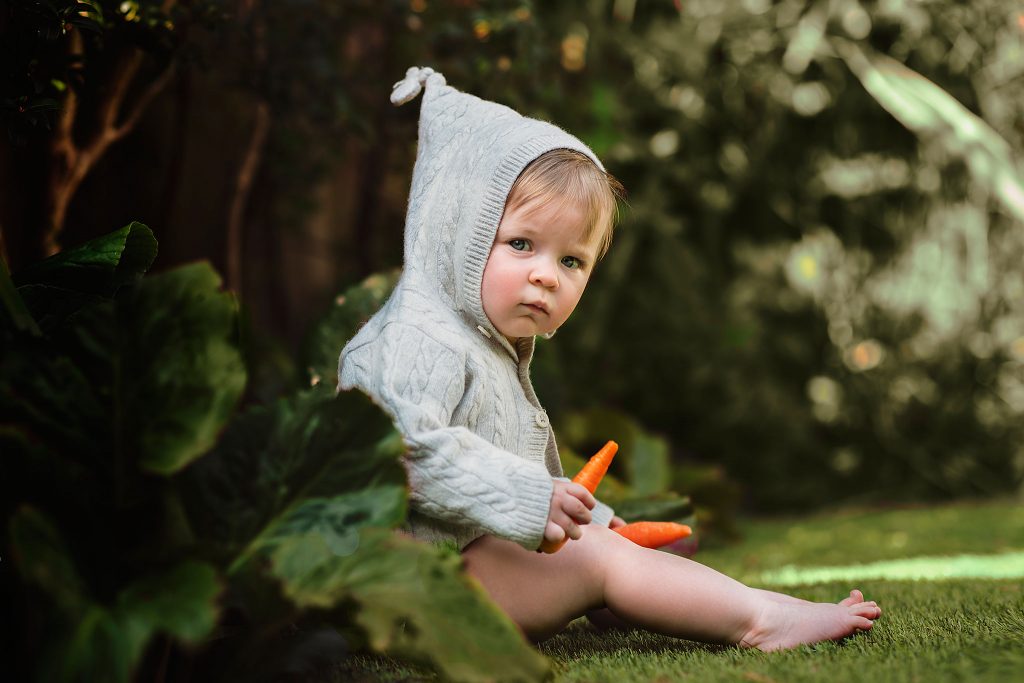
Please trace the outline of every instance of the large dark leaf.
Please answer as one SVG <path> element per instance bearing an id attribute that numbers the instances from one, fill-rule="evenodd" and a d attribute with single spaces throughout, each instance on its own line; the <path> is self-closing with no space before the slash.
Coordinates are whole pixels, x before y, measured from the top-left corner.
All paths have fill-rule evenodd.
<path id="1" fill-rule="evenodd" d="M 5 336 L 14 331 L 40 336 L 41 332 L 11 280 L 7 265 L 3 258 L 0 258 L 0 306 L 3 314 L 0 318 Z"/>
<path id="2" fill-rule="evenodd" d="M 195 643 L 206 637 L 215 625 L 218 611 L 216 601 L 220 588 L 213 568 L 203 563 L 189 561 L 136 581 L 121 592 L 112 607 L 91 602 L 79 620 L 72 624 L 69 636 L 63 640 L 56 661 L 43 664 L 43 680 L 83 681 L 103 680 L 120 683 L 129 681 L 146 647 L 155 635 L 164 634 L 184 643 Z"/>
<path id="3" fill-rule="evenodd" d="M 273 572 L 282 580 L 285 592 L 300 605 L 322 607 L 353 599 L 359 606 L 355 621 L 365 630 L 371 647 L 380 652 L 429 665 L 439 670 L 446 681 L 526 681 L 543 679 L 548 671 L 547 661 L 527 644 L 510 619 L 488 598 L 479 584 L 461 571 L 459 556 L 382 529 L 364 529 L 357 549 L 349 554 L 336 554 L 327 543 L 300 533 L 278 544 L 272 554 Z"/>
<path id="4" fill-rule="evenodd" d="M 115 461 L 137 463 L 143 469 L 157 474 L 172 474 L 210 449 L 241 396 L 245 381 L 245 371 L 237 345 L 237 303 L 231 295 L 219 291 L 220 278 L 207 263 L 196 263 L 150 277 L 113 301 L 104 301 L 82 309 L 71 318 L 58 341 L 104 399 L 105 424 L 96 425 L 98 433 L 112 433 Z"/>
<path id="5" fill-rule="evenodd" d="M 344 392 L 336 396 L 330 387 L 317 386 L 266 406 L 253 407 L 233 421 L 214 450 L 188 470 L 185 478 L 188 507 L 194 526 L 201 537 L 241 549 L 295 505 L 311 498 L 327 498 L 347 493 L 385 491 L 405 487 L 405 473 L 398 459 L 403 447 L 386 415 L 360 392 Z M 388 517 L 388 525 L 399 521 Z"/>
<path id="6" fill-rule="evenodd" d="M 34 586 L 52 602 L 59 631 L 50 635 L 55 646 L 53 655 L 40 663 L 39 680 L 87 680 L 128 681 L 146 646 L 160 632 L 185 643 L 197 642 L 209 634 L 217 619 L 216 597 L 220 590 L 214 569 L 204 563 L 189 561 L 139 579 L 120 591 L 113 606 L 100 604 L 87 594 L 61 535 L 46 516 L 31 507 L 21 507 L 10 521 L 11 550 L 20 575 L 25 582 Z M 38 609 L 49 610 L 52 605 L 38 605 Z"/>
<path id="7" fill-rule="evenodd" d="M 368 528 L 393 528 L 404 519 L 406 508 L 406 491 L 404 486 L 391 485 L 366 489 L 328 499 L 306 499 L 282 514 L 252 543 L 249 550 L 237 560 L 234 567 L 240 567 L 253 556 L 275 557 L 275 574 L 285 580 L 285 593 L 299 605 L 329 608 L 335 604 L 338 596 L 323 591 L 322 587 L 336 571 L 336 558 L 349 556 L 357 551 L 361 542 L 361 532 Z"/>
<path id="8" fill-rule="evenodd" d="M 14 274 L 13 280 L 28 308 L 44 330 L 52 330 L 62 323 L 67 317 L 84 306 L 100 300 L 112 298 L 121 287 L 138 281 L 150 267 L 157 254 L 157 243 L 150 229 L 141 223 L 134 222 L 119 230 L 97 238 L 77 247 L 63 251 Z"/>
<path id="9" fill-rule="evenodd" d="M 121 381 L 125 436 L 138 447 L 140 467 L 151 472 L 166 475 L 174 473 L 212 448 L 243 393 L 246 377 L 244 366 L 237 344 L 238 304 L 231 294 L 219 291 L 221 279 L 208 263 L 197 263 L 146 278 L 135 295 L 119 307 L 118 321 L 126 341 L 119 350 L 125 357 Z"/>
<path id="10" fill-rule="evenodd" d="M 47 517 L 34 508 L 23 506 L 16 511 L 9 523 L 11 549 L 18 572 L 26 583 L 34 585 L 50 597 L 58 608 L 69 617 L 74 617 L 82 613 L 88 598 L 63 539 L 58 531 Z"/>
<path id="11" fill-rule="evenodd" d="M 56 486 L 73 467 L 73 462 L 93 468 L 98 474 L 107 470 L 111 440 L 105 428 L 109 419 L 104 409 L 105 400 L 103 387 L 98 387 L 66 356 L 47 341 L 23 338 L 9 346 L 0 361 L 0 414 L 4 415 L 5 430 L 0 440 L 5 456 L 3 466 L 12 478 L 16 471 L 28 475 L 29 451 L 50 451 L 61 460 L 41 461 L 39 475 L 44 478 L 35 483 L 44 487 L 44 479 Z M 18 494 L 39 490 L 27 480 L 7 480 L 3 484 L 23 488 Z M 87 484 L 86 479 L 77 479 L 79 488 Z"/>

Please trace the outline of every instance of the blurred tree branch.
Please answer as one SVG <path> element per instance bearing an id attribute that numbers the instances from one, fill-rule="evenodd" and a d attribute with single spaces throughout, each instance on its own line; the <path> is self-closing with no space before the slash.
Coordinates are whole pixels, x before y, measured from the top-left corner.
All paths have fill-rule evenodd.
<path id="1" fill-rule="evenodd" d="M 135 81 L 144 60 L 144 53 L 137 47 L 129 46 L 119 58 L 113 70 L 106 96 L 97 105 L 97 128 L 84 144 L 77 144 L 74 133 L 79 114 L 80 97 L 73 89 L 69 89 L 51 145 L 51 164 L 45 202 L 46 226 L 41 238 L 43 256 L 49 256 L 61 250 L 59 240 L 64 227 L 68 207 L 83 179 L 112 145 L 135 129 L 143 113 L 152 101 L 164 88 L 174 72 L 174 63 L 169 63 L 143 90 L 136 100 L 125 107 L 125 99 L 130 87 Z M 69 55 L 73 57 L 84 55 L 80 29 L 74 29 L 69 44 Z M 165 7 L 173 6 L 174 2 L 166 2 Z"/>
<path id="2" fill-rule="evenodd" d="M 226 250 L 227 280 L 229 288 L 241 295 L 243 291 L 243 259 L 245 216 L 254 181 L 263 160 L 272 118 L 270 103 L 260 89 L 255 89 L 254 120 L 248 144 L 237 173 L 228 217 Z M 264 72 L 267 63 L 266 24 L 265 18 L 259 10 L 258 0 L 240 0 L 239 19 L 251 21 L 252 37 L 251 51 L 254 70 L 258 74 Z"/>

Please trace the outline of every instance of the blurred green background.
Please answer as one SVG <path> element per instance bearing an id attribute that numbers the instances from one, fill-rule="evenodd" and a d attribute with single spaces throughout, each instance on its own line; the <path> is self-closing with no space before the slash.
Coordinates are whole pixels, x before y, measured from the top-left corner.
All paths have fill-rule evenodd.
<path id="1" fill-rule="evenodd" d="M 704 468 L 735 487 L 710 487 L 694 501 L 710 505 L 727 490 L 752 512 L 798 511 L 840 503 L 883 503 L 981 497 L 1020 492 L 1024 473 L 1024 198 L 1020 160 L 1024 137 L 1024 9 L 1008 1 L 623 0 L 545 3 L 522 0 L 233 0 L 188 2 L 0 3 L 4 137 L 0 142 L 0 248 L 13 273 L 47 255 L 139 220 L 151 227 L 161 247 L 153 271 L 209 259 L 240 299 L 245 319 L 246 404 L 266 402 L 309 381 L 295 359 L 340 292 L 370 275 L 400 266 L 404 212 L 416 146 L 417 103 L 394 109 L 387 95 L 409 65 L 433 65 L 456 87 L 561 125 L 591 145 L 630 193 L 613 246 L 575 315 L 553 340 L 541 343 L 533 372 L 541 399 L 556 417 L 599 408 L 618 412 L 664 440 L 675 468 Z M 681 473 L 674 480 L 681 493 L 694 493 Z"/>

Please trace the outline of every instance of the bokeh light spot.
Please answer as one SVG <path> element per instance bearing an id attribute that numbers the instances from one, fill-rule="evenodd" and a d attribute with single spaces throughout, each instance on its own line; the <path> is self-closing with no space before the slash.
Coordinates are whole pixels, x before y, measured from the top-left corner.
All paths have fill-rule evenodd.
<path id="1" fill-rule="evenodd" d="M 660 131 L 651 137 L 650 144 L 650 150 L 655 157 L 662 158 L 666 158 L 675 154 L 679 146 L 679 135 L 677 131 L 669 129 Z"/>
<path id="2" fill-rule="evenodd" d="M 801 277 L 806 280 L 811 281 L 817 278 L 818 274 L 818 264 L 814 257 L 808 254 L 802 254 L 798 261 L 798 271 Z"/>
<path id="3" fill-rule="evenodd" d="M 846 355 L 846 361 L 848 366 L 852 369 L 858 371 L 864 371 L 872 369 L 878 366 L 884 358 L 884 351 L 881 345 L 877 341 L 871 340 L 865 340 L 855 345 Z"/>
<path id="4" fill-rule="evenodd" d="M 1018 360 L 1024 361 L 1024 337 L 1018 337 L 1010 344 L 1010 352 L 1013 357 Z"/>
<path id="5" fill-rule="evenodd" d="M 586 56 L 586 38 L 579 34 L 574 33 L 565 37 L 562 42 L 561 47 L 562 57 L 561 62 L 563 67 L 568 71 L 581 71 L 585 65 Z"/>

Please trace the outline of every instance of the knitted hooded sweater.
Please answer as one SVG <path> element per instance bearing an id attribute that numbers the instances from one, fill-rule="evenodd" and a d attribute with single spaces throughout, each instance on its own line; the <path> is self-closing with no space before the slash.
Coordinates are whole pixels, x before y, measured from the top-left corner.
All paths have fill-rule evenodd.
<path id="1" fill-rule="evenodd" d="M 515 542 L 532 551 L 541 544 L 550 506 L 554 479 L 563 475 L 553 432 L 528 376 L 535 338 L 519 338 L 513 346 L 491 323 L 482 309 L 481 278 L 512 184 L 529 163 L 550 149 L 567 148 L 584 153 L 603 169 L 595 155 L 579 140 L 551 124 L 522 116 L 508 108 L 455 90 L 433 69 L 412 67 L 391 93 L 394 104 L 406 103 L 425 89 L 420 111 L 417 154 L 406 217 L 403 274 L 389 299 L 342 350 L 339 363 L 339 389 L 359 388 L 381 405 L 394 421 L 408 448 L 404 460 L 410 484 L 410 509 L 406 530 L 426 541 L 454 541 L 460 550 L 485 533 Z M 608 525 L 613 511 L 600 502 L 592 512 L 592 523 Z"/>

